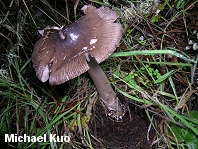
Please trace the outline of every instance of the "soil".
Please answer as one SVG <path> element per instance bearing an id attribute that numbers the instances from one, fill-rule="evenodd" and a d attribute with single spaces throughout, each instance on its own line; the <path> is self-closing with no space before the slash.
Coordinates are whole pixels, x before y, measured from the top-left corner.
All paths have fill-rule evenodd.
<path id="1" fill-rule="evenodd" d="M 144 110 L 137 109 L 137 107 L 135 110 L 134 106 L 130 106 L 131 113 L 131 121 L 130 118 L 129 113 L 126 114 L 123 120 L 123 122 L 116 122 L 106 116 L 104 108 L 102 107 L 100 103 L 98 103 L 94 113 L 90 122 L 89 127 L 91 134 L 96 138 L 95 141 L 95 147 L 93 148 L 100 149 L 105 149 L 103 148 L 110 149 L 148 149 L 150 148 L 150 144 L 152 141 L 153 136 L 154 138 L 154 132 L 153 130 L 149 131 L 149 122 L 145 115 Z M 147 132 L 149 137 L 147 138 Z"/>

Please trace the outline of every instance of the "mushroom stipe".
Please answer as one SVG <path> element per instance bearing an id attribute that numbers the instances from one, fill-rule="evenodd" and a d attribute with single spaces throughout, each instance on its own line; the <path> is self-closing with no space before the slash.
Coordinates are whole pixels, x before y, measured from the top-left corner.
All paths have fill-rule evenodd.
<path id="1" fill-rule="evenodd" d="M 101 7 L 97 9 L 96 7 L 90 5 L 86 5 L 81 9 L 84 11 L 85 15 L 80 18 L 75 22 L 69 25 L 61 27 L 55 27 L 57 26 L 49 27 L 49 26 L 40 32 L 42 36 L 36 43 L 33 52 L 32 56 L 33 66 L 36 72 L 37 77 L 43 82 L 46 82 L 48 79 L 50 85 L 58 85 L 76 77 L 87 71 L 90 75 L 97 89 L 102 100 L 107 107 L 112 118 L 113 117 L 119 121 L 123 116 L 125 114 L 125 110 L 117 100 L 117 97 L 111 86 L 109 81 L 99 65 L 98 64 L 108 58 L 116 49 L 122 37 L 122 24 L 113 22 L 119 17 L 117 12 L 112 10 L 107 7 Z"/>
<path id="2" fill-rule="evenodd" d="M 113 89 L 109 81 L 104 72 L 97 62 L 96 61 L 94 57 L 91 57 L 89 54 L 89 60 L 88 64 L 90 68 L 88 71 L 88 72 L 92 79 L 99 93 L 101 101 L 107 106 L 109 112 L 108 115 L 117 121 L 123 120 L 122 119 L 124 115 L 126 110 L 124 107 L 119 101 L 116 94 Z"/>

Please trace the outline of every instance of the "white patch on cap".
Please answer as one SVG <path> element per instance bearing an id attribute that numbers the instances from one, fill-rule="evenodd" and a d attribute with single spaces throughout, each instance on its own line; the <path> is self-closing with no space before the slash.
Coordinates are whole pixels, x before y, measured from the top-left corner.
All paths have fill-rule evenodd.
<path id="1" fill-rule="evenodd" d="M 48 28 L 56 30 L 60 30 L 64 27 L 60 27 L 62 28 L 55 26 L 53 26 Z"/>
<path id="2" fill-rule="evenodd" d="M 38 33 L 43 36 L 44 34 L 44 30 L 38 30 Z"/>
<path id="3" fill-rule="evenodd" d="M 41 79 L 42 83 L 43 82 L 47 81 L 49 77 L 49 70 L 48 66 L 44 66 L 46 67 L 43 67 L 43 71 Z"/>
<path id="4" fill-rule="evenodd" d="M 97 42 L 97 39 L 91 39 L 90 41 L 90 45 L 91 45 Z"/>
<path id="5" fill-rule="evenodd" d="M 96 46 L 91 46 L 93 47 L 89 49 L 90 51 L 94 49 L 95 47 Z"/>
<path id="6" fill-rule="evenodd" d="M 86 10 L 88 6 L 86 5 L 85 5 L 80 9 L 85 13 Z"/>
<path id="7" fill-rule="evenodd" d="M 70 33 L 70 36 L 73 41 L 76 41 L 78 38 L 80 36 L 73 33 Z"/>
<path id="8" fill-rule="evenodd" d="M 63 59 L 64 61 L 66 57 L 66 54 Z"/>
<path id="9" fill-rule="evenodd" d="M 89 48 L 87 47 L 83 47 L 82 50 L 87 50 Z"/>
<path id="10" fill-rule="evenodd" d="M 59 34 L 61 39 L 64 40 L 66 36 L 64 35 L 62 31 L 60 31 Z M 58 43 L 58 42 L 57 41 L 57 43 Z"/>

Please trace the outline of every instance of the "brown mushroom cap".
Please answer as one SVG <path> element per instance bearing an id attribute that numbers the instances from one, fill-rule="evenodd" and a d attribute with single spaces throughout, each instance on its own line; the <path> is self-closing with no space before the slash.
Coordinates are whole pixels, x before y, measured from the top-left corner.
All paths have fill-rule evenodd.
<path id="1" fill-rule="evenodd" d="M 96 61 L 99 63 L 103 61 L 111 55 L 115 50 L 119 43 L 122 36 L 122 24 L 113 22 L 120 16 L 116 12 L 106 7 L 101 7 L 98 9 L 93 6 L 89 5 L 85 5 L 82 9 L 86 15 L 82 17 L 74 23 L 67 26 L 61 28 L 57 27 L 46 27 L 43 31 L 43 35 L 36 43 L 33 52 L 32 58 L 33 64 L 34 69 L 35 67 L 37 77 L 43 82 L 47 81 L 49 78 L 49 83 L 52 85 L 57 85 L 66 82 L 66 81 L 76 77 L 85 72 L 89 69 L 89 65 L 87 63 L 89 53 L 93 57 L 95 57 Z"/>

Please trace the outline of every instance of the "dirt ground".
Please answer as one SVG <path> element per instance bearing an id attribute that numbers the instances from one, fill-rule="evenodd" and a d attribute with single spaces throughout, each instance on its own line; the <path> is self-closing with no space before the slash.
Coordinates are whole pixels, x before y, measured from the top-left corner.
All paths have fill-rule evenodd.
<path id="1" fill-rule="evenodd" d="M 153 130 L 150 131 L 148 135 L 149 136 L 147 139 L 147 134 L 149 126 L 149 122 L 143 110 L 138 109 L 136 108 L 135 110 L 134 106 L 130 106 L 131 114 L 131 122 L 130 120 L 129 113 L 126 114 L 123 120 L 123 122 L 116 122 L 112 120 L 105 115 L 105 111 L 103 107 L 102 107 L 100 103 L 98 103 L 95 108 L 95 112 L 92 116 L 89 127 L 91 133 L 94 137 L 98 139 L 98 141 L 95 141 L 95 148 L 100 149 L 105 149 L 103 148 L 110 149 L 148 149 L 150 148 L 150 144 L 152 141 L 153 136 L 155 135 Z"/>

